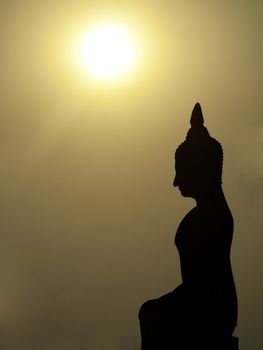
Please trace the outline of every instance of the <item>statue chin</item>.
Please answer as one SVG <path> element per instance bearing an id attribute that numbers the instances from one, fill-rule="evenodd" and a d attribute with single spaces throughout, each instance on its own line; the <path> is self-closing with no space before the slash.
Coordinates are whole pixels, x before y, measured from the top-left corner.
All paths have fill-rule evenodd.
<path id="1" fill-rule="evenodd" d="M 179 190 L 182 196 L 185 197 L 192 197 L 192 196 L 188 190 L 187 192 L 187 189 L 180 187 L 179 186 Z"/>

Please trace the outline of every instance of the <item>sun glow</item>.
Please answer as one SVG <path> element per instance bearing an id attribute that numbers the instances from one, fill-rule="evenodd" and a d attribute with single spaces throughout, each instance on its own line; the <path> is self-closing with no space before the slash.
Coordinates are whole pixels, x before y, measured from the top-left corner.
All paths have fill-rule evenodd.
<path id="1" fill-rule="evenodd" d="M 101 80 L 111 80 L 124 75 L 131 71 L 134 68 L 137 56 L 137 49 L 134 41 L 130 34 L 122 28 L 113 24 L 105 24 L 103 25 L 97 25 L 82 35 L 77 42 L 75 52 L 78 66 L 83 71 L 91 76 Z"/>

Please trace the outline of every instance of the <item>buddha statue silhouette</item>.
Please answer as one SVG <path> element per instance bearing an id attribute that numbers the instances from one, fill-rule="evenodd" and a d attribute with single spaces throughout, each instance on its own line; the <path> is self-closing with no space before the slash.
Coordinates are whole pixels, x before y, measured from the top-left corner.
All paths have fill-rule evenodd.
<path id="1" fill-rule="evenodd" d="M 207 130 L 203 125 L 203 116 L 200 104 L 198 102 L 194 107 L 191 118 L 191 127 L 187 134 L 186 140 L 177 148 L 175 155 L 175 166 L 176 174 L 173 185 L 179 189 L 183 197 L 193 197 L 196 201 L 196 206 L 184 217 L 177 230 L 175 238 L 175 243 L 179 253 L 182 279 L 182 283 L 173 291 L 157 299 L 147 301 L 140 308 L 139 315 L 141 334 L 141 350 L 148 350 L 160 349 L 187 350 L 205 349 L 214 350 L 238 349 L 238 339 L 232 335 L 237 323 L 237 296 L 231 267 L 230 252 L 233 234 L 233 219 L 221 186 L 222 180 L 223 151 L 220 143 L 210 136 Z"/>

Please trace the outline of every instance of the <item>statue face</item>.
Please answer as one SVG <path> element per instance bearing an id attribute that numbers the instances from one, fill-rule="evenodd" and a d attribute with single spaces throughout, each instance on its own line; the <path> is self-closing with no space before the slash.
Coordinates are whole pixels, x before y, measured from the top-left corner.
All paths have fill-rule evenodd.
<path id="1" fill-rule="evenodd" d="M 197 168 L 188 162 L 184 162 L 181 160 L 176 160 L 175 168 L 176 172 L 176 173 L 173 184 L 176 188 L 178 186 L 179 189 L 182 195 L 182 196 L 196 198 L 197 193 L 198 195 L 200 185 L 199 176 L 198 177 L 199 172 Z"/>

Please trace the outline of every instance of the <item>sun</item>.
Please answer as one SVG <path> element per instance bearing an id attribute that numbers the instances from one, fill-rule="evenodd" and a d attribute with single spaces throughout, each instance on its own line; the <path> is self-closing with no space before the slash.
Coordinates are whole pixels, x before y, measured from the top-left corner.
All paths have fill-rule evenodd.
<path id="1" fill-rule="evenodd" d="M 137 53 L 135 42 L 131 35 L 126 30 L 115 24 L 103 24 L 95 26 L 81 36 L 77 41 L 75 48 L 77 63 L 84 73 L 90 74 L 89 76 L 104 80 L 111 80 L 122 76 L 131 71 L 135 64 Z"/>

